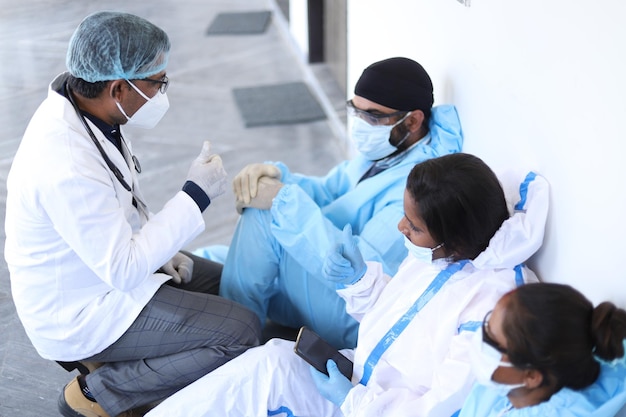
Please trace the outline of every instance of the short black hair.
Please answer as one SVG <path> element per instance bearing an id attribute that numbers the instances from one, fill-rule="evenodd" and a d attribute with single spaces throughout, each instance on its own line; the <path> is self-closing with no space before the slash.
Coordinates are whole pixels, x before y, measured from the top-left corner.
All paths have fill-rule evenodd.
<path id="1" fill-rule="evenodd" d="M 71 90 L 75 93 L 86 98 L 91 99 L 98 97 L 102 92 L 110 81 L 106 81 L 88 82 L 80 78 L 75 77 L 70 74 L 68 74 L 67 82 Z"/>
<path id="2" fill-rule="evenodd" d="M 423 219 L 430 234 L 436 241 L 444 243 L 447 255 L 454 260 L 467 259 L 474 259 L 487 247 L 491 238 L 509 216 L 503 189 L 493 171 L 478 157 L 464 153 L 457 153 L 427 160 L 416 165 L 409 174 L 406 187 L 409 194 L 417 204 L 419 211 L 418 215 Z"/>

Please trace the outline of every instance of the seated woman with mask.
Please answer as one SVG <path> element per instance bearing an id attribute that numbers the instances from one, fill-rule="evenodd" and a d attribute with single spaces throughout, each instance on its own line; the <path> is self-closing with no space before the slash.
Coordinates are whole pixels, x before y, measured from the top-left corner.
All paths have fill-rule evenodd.
<path id="1" fill-rule="evenodd" d="M 346 301 L 348 313 L 360 322 L 357 348 L 341 352 L 355 361 L 351 379 L 342 375 L 332 360 L 327 363 L 328 376 L 315 370 L 293 352 L 294 342 L 274 338 L 262 346 L 252 349 L 172 396 L 149 413 L 149 417 L 234 415 L 252 417 L 278 416 L 355 417 L 416 415 L 422 417 L 449 416 L 461 407 L 474 382 L 469 357 L 472 335 L 479 330 L 484 316 L 505 293 L 526 282 L 537 281 L 532 271 L 520 265 L 541 246 L 547 213 L 548 188 L 544 178 L 528 175 L 520 188 L 519 203 L 511 217 L 503 190 L 496 176 L 484 162 L 475 156 L 459 153 L 428 160 L 415 166 L 408 177 L 404 194 L 404 216 L 398 225 L 410 253 L 392 279 L 384 274 L 380 262 L 364 262 L 349 224 L 344 229 L 342 239 L 326 258 L 322 279 Z"/>
<path id="2" fill-rule="evenodd" d="M 525 417 L 536 416 L 549 417 L 614 416 L 626 402 L 626 361 L 624 357 L 626 332 L 626 312 L 609 302 L 603 302 L 596 307 L 579 292 L 568 285 L 537 283 L 520 287 L 503 296 L 484 320 L 482 332 L 477 334 L 472 355 L 472 365 L 479 384 L 474 387 L 460 413 L 460 417 Z"/>

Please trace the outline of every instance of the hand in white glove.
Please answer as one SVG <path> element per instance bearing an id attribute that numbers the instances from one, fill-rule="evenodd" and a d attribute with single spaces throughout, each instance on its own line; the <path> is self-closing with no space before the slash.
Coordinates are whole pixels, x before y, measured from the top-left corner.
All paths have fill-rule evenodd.
<path id="1" fill-rule="evenodd" d="M 192 163 L 187 176 L 187 180 L 193 182 L 200 187 L 211 200 L 225 192 L 227 180 L 227 174 L 223 167 L 221 157 L 216 154 L 210 154 L 210 142 L 205 141 L 200 154 Z"/>
<path id="2" fill-rule="evenodd" d="M 258 189 L 258 182 L 261 177 L 268 177 L 280 180 L 281 172 L 279 168 L 271 164 L 254 163 L 246 166 L 236 175 L 233 181 L 233 190 L 235 194 L 236 201 L 240 201 L 245 204 L 249 204 L 252 198 L 256 197 Z"/>
<path id="3" fill-rule="evenodd" d="M 274 198 L 283 186 L 284 184 L 278 180 L 267 176 L 264 176 L 259 178 L 257 186 L 256 196 L 250 200 L 247 204 L 243 201 L 239 199 L 236 200 L 236 208 L 238 213 L 242 214 L 244 208 L 249 207 L 266 210 L 270 209 Z"/>
<path id="4" fill-rule="evenodd" d="M 173 281 L 177 284 L 186 284 L 191 282 L 193 267 L 193 260 L 181 252 L 177 252 L 166 264 L 161 267 L 161 271 L 171 276 Z"/>

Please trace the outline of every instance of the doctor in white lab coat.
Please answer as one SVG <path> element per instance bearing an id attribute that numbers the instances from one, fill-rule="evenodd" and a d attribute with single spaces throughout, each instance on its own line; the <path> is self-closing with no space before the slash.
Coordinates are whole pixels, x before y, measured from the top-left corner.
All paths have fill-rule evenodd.
<path id="1" fill-rule="evenodd" d="M 183 254 L 179 250 L 204 230 L 203 210 L 225 190 L 226 175 L 219 156 L 211 154 L 208 141 L 190 169 L 182 189 L 155 215 L 146 208 L 137 179 L 139 166 L 129 141 L 123 136 L 120 125 L 129 124 L 149 128 L 154 126 L 168 109 L 166 67 L 170 44 L 165 32 L 144 19 L 124 13 L 100 12 L 86 17 L 73 34 L 67 56 L 68 73 L 61 74 L 51 83 L 47 97 L 31 119 L 12 164 L 8 179 L 5 256 L 9 268 L 13 298 L 20 319 L 32 343 L 43 358 L 59 361 L 85 361 L 105 364 L 89 374 L 76 377 L 61 393 L 59 404 L 61 415 L 112 415 L 159 400 L 176 391 L 259 342 L 260 322 L 249 310 L 217 296 L 221 266 Z"/>

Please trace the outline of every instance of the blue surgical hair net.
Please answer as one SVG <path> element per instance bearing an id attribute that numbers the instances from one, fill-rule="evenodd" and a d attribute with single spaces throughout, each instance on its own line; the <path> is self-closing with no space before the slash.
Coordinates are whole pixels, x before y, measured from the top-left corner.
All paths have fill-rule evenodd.
<path id="1" fill-rule="evenodd" d="M 170 43 L 168 36 L 164 31 L 143 18 L 127 13 L 108 11 L 94 13 L 86 17 L 78 26 L 70 40 L 66 58 L 66 65 L 71 75 L 89 82 L 94 82 L 121 79 L 142 79 L 163 71 L 167 65 Z"/>

